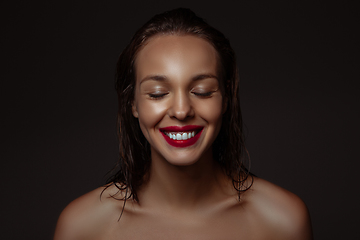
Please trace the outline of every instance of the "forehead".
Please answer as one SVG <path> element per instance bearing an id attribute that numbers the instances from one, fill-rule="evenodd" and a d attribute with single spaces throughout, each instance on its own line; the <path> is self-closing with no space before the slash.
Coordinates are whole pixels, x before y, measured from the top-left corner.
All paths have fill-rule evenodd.
<path id="1" fill-rule="evenodd" d="M 157 35 L 159 36 L 152 37 L 142 49 L 138 52 L 135 62 L 135 67 L 137 78 L 144 74 L 158 74 L 171 71 L 174 72 L 183 70 L 188 72 L 193 71 L 199 72 L 203 71 L 207 72 L 211 71 L 215 75 L 217 72 L 217 65 L 218 54 L 214 47 L 207 41 L 199 37 L 190 35 Z"/>

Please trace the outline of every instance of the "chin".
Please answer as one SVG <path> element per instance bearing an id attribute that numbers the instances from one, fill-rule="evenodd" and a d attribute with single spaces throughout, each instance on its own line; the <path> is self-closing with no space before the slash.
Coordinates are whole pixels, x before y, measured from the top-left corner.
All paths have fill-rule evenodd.
<path id="1" fill-rule="evenodd" d="M 178 166 L 189 166 L 193 165 L 197 163 L 199 159 L 191 159 L 185 158 L 187 159 L 179 158 L 175 159 L 167 159 L 167 163 L 168 161 L 171 165 Z"/>
<path id="2" fill-rule="evenodd" d="M 207 150 L 203 151 L 199 151 L 199 150 L 198 146 L 197 148 L 189 149 L 181 149 L 184 151 L 182 151 L 178 149 L 177 152 L 172 151 L 170 152 L 164 153 L 164 155 L 162 155 L 162 159 L 174 166 L 191 166 L 196 164 L 202 160 L 200 159 L 211 159 L 213 158 L 207 156 L 212 155 L 212 151 Z"/>

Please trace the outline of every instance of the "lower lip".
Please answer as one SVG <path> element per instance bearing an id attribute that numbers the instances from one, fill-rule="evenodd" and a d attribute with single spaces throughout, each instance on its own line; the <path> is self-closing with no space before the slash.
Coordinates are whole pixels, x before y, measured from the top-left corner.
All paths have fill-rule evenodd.
<path id="1" fill-rule="evenodd" d="M 172 146 L 182 148 L 190 146 L 196 143 L 198 139 L 199 139 L 201 134 L 203 130 L 202 130 L 199 132 L 193 137 L 189 139 L 185 140 L 176 140 L 172 139 L 169 137 L 164 133 L 160 131 L 163 136 L 169 145 L 170 144 Z"/>

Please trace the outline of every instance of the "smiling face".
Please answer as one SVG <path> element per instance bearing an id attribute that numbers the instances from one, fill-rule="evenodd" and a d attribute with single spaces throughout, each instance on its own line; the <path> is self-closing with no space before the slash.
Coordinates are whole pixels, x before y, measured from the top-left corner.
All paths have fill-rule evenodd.
<path id="1" fill-rule="evenodd" d="M 153 37 L 138 53 L 135 63 L 136 82 L 135 97 L 133 104 L 133 115 L 138 118 L 141 129 L 151 148 L 152 161 L 159 159 L 164 159 L 174 165 L 190 165 L 201 159 L 212 159 L 211 145 L 220 131 L 222 115 L 224 111 L 222 94 L 220 90 L 218 75 L 217 53 L 213 46 L 203 39 L 193 36 L 184 36 L 166 35 Z"/>

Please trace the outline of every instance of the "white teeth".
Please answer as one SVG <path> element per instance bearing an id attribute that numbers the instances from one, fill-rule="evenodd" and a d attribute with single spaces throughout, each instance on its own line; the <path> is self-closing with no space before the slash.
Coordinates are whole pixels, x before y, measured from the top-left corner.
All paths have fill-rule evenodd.
<path id="1" fill-rule="evenodd" d="M 182 136 L 180 133 L 177 133 L 176 136 L 176 140 L 181 140 Z"/>
<path id="2" fill-rule="evenodd" d="M 187 140 L 188 138 L 188 137 L 187 133 L 183 133 L 182 136 L 182 140 Z"/>
<path id="3" fill-rule="evenodd" d="M 195 131 L 193 131 L 191 132 L 175 133 L 165 133 L 170 139 L 177 140 L 186 140 L 191 138 L 195 136 Z"/>

